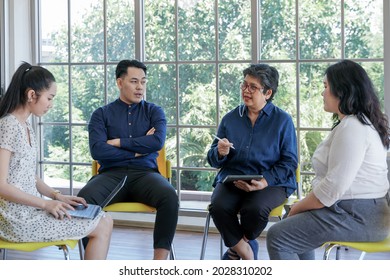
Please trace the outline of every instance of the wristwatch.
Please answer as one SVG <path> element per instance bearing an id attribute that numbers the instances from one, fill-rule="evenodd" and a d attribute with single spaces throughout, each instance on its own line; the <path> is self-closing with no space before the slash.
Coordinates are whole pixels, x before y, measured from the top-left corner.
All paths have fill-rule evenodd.
<path id="1" fill-rule="evenodd" d="M 60 194 L 62 193 L 58 190 L 54 190 L 52 193 L 53 197 L 53 200 L 56 200 L 56 196 L 59 194 Z"/>

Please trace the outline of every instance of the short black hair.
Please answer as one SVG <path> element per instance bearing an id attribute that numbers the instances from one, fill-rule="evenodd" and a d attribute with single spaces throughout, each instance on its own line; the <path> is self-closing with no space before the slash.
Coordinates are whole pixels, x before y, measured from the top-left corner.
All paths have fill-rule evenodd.
<path id="1" fill-rule="evenodd" d="M 270 98 L 266 101 L 272 101 L 276 93 L 278 88 L 279 78 L 279 74 L 276 68 L 269 65 L 267 64 L 262 63 L 258 64 L 252 64 L 247 68 L 243 70 L 243 74 L 244 76 L 249 75 L 254 77 L 258 79 L 260 83 L 264 88 L 264 90 L 268 90 L 270 89 L 272 90 L 272 94 Z"/>
<path id="2" fill-rule="evenodd" d="M 146 76 L 147 70 L 147 68 L 145 64 L 137 60 L 123 60 L 119 62 L 116 68 L 116 79 L 117 79 L 127 74 L 127 70 L 129 67 L 133 67 L 142 69 Z"/>

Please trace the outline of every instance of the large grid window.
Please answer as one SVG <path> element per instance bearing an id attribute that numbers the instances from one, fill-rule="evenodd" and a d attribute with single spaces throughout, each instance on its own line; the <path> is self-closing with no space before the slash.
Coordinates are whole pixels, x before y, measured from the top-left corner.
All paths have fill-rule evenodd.
<path id="1" fill-rule="evenodd" d="M 208 201 L 212 190 L 211 184 L 217 171 L 207 164 L 206 155 L 220 121 L 224 114 L 240 104 L 239 84 L 242 79 L 242 70 L 251 63 L 264 62 L 275 66 L 280 72 L 280 84 L 274 103 L 292 115 L 297 130 L 299 158 L 302 170 L 304 192 L 308 192 L 313 174 L 310 159 L 317 145 L 329 132 L 331 125 L 331 115 L 324 112 L 321 93 L 324 69 L 329 65 L 343 58 L 352 59 L 359 62 L 367 69 L 377 88 L 384 105 L 384 63 L 383 0 L 333 0 L 327 1 L 305 0 L 213 0 L 166 0 L 162 1 L 112 0 L 39 0 L 39 63 L 52 71 L 57 79 L 58 91 L 54 108 L 39 121 L 41 141 L 40 173 L 53 186 L 64 188 L 75 194 L 91 176 L 90 168 L 91 160 L 88 145 L 87 122 L 95 109 L 116 99 L 118 95 L 115 80 L 114 69 L 119 60 L 136 58 L 145 62 L 148 67 L 148 82 L 146 99 L 163 107 L 168 121 L 168 130 L 166 142 L 168 157 L 173 163 L 174 185 L 179 194 L 182 208 L 205 208 L 199 201 Z"/>

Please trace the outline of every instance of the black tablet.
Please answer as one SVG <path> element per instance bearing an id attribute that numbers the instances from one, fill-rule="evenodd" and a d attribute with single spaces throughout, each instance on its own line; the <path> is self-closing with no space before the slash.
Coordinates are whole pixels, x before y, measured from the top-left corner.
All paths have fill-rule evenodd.
<path id="1" fill-rule="evenodd" d="M 244 182 L 250 183 L 252 179 L 257 180 L 259 180 L 263 178 L 263 175 L 228 175 L 223 179 L 222 183 L 227 183 L 239 180 L 246 181 Z"/>

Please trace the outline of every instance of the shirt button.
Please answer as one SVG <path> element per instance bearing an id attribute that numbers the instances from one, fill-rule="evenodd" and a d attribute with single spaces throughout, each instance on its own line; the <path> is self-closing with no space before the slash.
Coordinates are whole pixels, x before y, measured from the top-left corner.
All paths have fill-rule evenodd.
<path id="1" fill-rule="evenodd" d="M 132 135 L 130 135 L 129 138 L 132 138 Z"/>
<path id="2" fill-rule="evenodd" d="M 128 124 L 131 125 L 131 122 Z"/>

